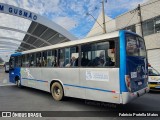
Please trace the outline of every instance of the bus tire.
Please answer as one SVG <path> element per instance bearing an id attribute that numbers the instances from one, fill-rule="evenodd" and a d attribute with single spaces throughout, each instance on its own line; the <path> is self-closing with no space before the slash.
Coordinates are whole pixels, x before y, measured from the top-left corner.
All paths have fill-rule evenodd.
<path id="1" fill-rule="evenodd" d="M 53 96 L 54 100 L 59 101 L 61 101 L 63 99 L 64 95 L 64 93 L 62 85 L 58 82 L 54 82 L 51 87 L 52 98 Z"/>
<path id="2" fill-rule="evenodd" d="M 19 88 L 23 87 L 21 86 L 21 82 L 19 78 L 17 81 L 16 79 L 16 84 L 18 88 Z"/>

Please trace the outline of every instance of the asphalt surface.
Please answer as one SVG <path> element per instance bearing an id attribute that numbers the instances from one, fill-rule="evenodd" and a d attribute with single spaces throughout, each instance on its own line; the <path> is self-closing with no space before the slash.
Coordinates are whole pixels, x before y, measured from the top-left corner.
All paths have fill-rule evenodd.
<path id="1" fill-rule="evenodd" d="M 0 111 L 81 111 L 85 112 L 90 111 L 97 111 L 89 114 L 95 114 L 92 116 L 98 116 L 98 111 L 115 111 L 115 110 L 120 111 L 160 111 L 160 93 L 158 92 L 152 92 L 148 93 L 133 101 L 128 104 L 124 105 L 118 105 L 101 102 L 92 101 L 73 98 L 67 98 L 63 101 L 54 101 L 50 93 L 45 92 L 43 91 L 25 87 L 21 88 L 17 88 L 14 84 L 9 83 L 8 76 L 9 74 L 4 72 L 4 69 L 0 68 Z M 107 117 L 103 118 L 97 117 L 83 117 L 83 114 L 81 119 L 85 119 L 86 120 L 90 119 L 95 120 L 93 119 L 98 119 L 111 120 L 109 119 L 118 120 L 126 120 L 129 118 L 125 117 Z M 142 117 L 136 118 L 131 118 L 131 117 L 128 119 L 142 119 Z M 152 118 L 147 117 L 143 117 L 144 120 L 150 119 Z M 160 119 L 160 117 L 158 118 L 154 117 L 153 120 L 156 119 L 156 120 Z M 55 119 L 60 119 L 60 117 L 56 117 L 58 118 L 53 118 Z M 72 119 L 68 117 L 64 119 Z M 47 120 L 52 118 L 44 118 Z M 105 112 L 101 113 L 105 115 Z M 75 113 L 77 112 L 73 112 L 73 114 Z M 77 118 L 75 119 L 79 119 L 81 118 Z M 1 117 L 0 120 L 2 119 Z M 12 118 L 7 118 L 10 119 Z"/>

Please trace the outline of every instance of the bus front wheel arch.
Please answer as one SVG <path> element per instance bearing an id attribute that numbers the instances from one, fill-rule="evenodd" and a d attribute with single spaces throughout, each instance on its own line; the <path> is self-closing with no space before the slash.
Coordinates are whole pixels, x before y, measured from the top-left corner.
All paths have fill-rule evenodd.
<path id="1" fill-rule="evenodd" d="M 50 86 L 51 86 L 51 93 L 54 100 L 59 101 L 63 100 L 64 96 L 64 91 L 63 87 L 61 83 L 57 81 L 53 81 Z"/>

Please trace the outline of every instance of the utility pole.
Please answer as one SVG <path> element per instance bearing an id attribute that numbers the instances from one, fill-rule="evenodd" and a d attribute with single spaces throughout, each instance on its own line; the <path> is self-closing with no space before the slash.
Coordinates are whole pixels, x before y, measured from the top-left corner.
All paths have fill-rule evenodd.
<path id="1" fill-rule="evenodd" d="M 103 23 L 103 33 L 105 34 L 106 33 L 106 29 L 105 16 L 104 4 L 104 0 L 102 0 L 101 4 L 102 2 L 102 11 Z"/>
<path id="2" fill-rule="evenodd" d="M 141 7 L 139 3 L 138 5 L 138 9 L 137 7 L 139 19 L 140 32 L 141 36 L 144 37 L 143 33 L 142 22 Z"/>

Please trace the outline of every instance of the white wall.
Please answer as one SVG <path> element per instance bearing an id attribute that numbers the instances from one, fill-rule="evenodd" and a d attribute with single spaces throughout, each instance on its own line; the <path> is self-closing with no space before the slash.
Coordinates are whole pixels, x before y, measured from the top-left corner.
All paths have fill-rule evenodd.
<path id="1" fill-rule="evenodd" d="M 148 50 L 149 49 L 160 48 L 160 33 L 155 33 L 157 34 L 152 34 L 144 37 L 146 46 Z M 159 52 L 159 54 L 160 54 L 160 53 Z"/>

